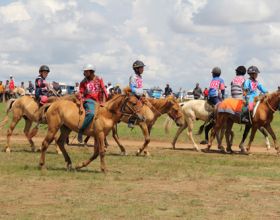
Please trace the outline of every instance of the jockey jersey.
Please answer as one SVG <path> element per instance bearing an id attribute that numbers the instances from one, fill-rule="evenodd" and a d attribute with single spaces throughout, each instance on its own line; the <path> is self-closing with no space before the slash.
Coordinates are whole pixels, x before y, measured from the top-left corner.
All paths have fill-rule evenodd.
<path id="1" fill-rule="evenodd" d="M 11 79 L 9 83 L 9 90 L 12 91 L 15 89 L 15 84 L 13 79 Z"/>
<path id="2" fill-rule="evenodd" d="M 40 100 L 41 98 L 41 96 L 47 96 L 48 93 L 48 89 L 46 80 L 40 75 L 35 79 L 35 96 L 37 100 Z"/>
<path id="3" fill-rule="evenodd" d="M 252 111 L 254 106 L 254 99 L 257 95 L 258 96 L 257 90 L 260 90 L 261 93 L 266 93 L 268 92 L 267 89 L 262 86 L 263 85 L 256 80 L 248 79 L 247 79 L 244 84 L 244 89 L 247 93 L 246 98 L 247 101 L 249 101 L 249 106 L 248 106 L 250 111 Z"/>
<path id="4" fill-rule="evenodd" d="M 143 80 L 141 76 L 142 75 L 135 74 L 131 76 L 130 75 L 129 82 L 129 86 L 132 91 L 133 94 L 138 96 L 142 96 L 143 94 Z"/>
<path id="5" fill-rule="evenodd" d="M 92 80 L 87 80 L 85 77 L 80 84 L 79 91 L 85 100 L 92 99 L 90 100 L 94 100 L 99 103 L 103 101 L 102 98 L 104 93 L 107 100 L 108 96 L 108 94 L 105 87 L 103 80 L 97 76 L 94 76 L 96 77 Z"/>
<path id="6" fill-rule="evenodd" d="M 220 96 L 219 91 L 220 90 L 223 94 L 223 92 L 225 89 L 224 80 L 222 78 L 218 77 L 214 77 L 210 83 L 209 91 L 208 96 L 209 97 L 216 97 Z"/>
<path id="7" fill-rule="evenodd" d="M 245 81 L 245 77 L 241 75 L 236 76 L 232 81 L 231 84 L 231 94 L 232 98 L 241 99 L 243 99 L 243 86 Z"/>

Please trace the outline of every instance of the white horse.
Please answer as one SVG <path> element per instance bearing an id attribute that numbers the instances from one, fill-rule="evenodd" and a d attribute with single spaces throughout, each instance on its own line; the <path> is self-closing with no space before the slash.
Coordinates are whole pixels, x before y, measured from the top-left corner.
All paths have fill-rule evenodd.
<path id="1" fill-rule="evenodd" d="M 214 107 L 209 104 L 208 104 L 206 100 L 192 100 L 181 103 L 180 105 L 182 108 L 184 116 L 185 122 L 183 126 L 179 127 L 174 138 L 173 137 L 172 146 L 174 150 L 178 138 L 181 133 L 187 128 L 188 128 L 188 135 L 193 144 L 194 149 L 198 151 L 200 150 L 193 137 L 193 132 L 194 122 L 197 120 L 201 120 L 205 122 L 209 121 L 209 117 L 214 111 Z M 205 134 L 205 139 L 207 140 L 200 142 L 206 144 L 207 144 L 208 138 L 208 134 L 209 130 L 213 127 L 213 123 L 211 123 L 206 127 Z M 266 139 L 266 146 L 269 151 L 270 148 L 270 144 L 267 133 L 264 129 L 260 129 L 261 133 L 262 132 Z M 172 119 L 168 118 L 165 122 L 165 131 L 167 134 L 169 130 L 172 123 Z M 202 131 L 201 129 L 199 133 L 203 132 Z M 203 130 L 204 124 L 202 128 Z M 233 139 L 233 135 L 232 133 L 232 137 Z"/>
<path id="2" fill-rule="evenodd" d="M 180 104 L 182 108 L 184 114 L 185 122 L 183 126 L 179 127 L 175 136 L 172 142 L 172 146 L 174 150 L 175 149 L 175 145 L 178 138 L 182 131 L 188 128 L 188 135 L 193 144 L 194 148 L 198 151 L 200 150 L 193 137 L 193 132 L 194 122 L 197 120 L 208 121 L 210 115 L 214 112 L 214 108 L 210 105 L 204 100 L 189 100 L 191 101 L 187 101 Z M 168 132 L 171 125 L 172 121 L 171 119 L 167 119 L 165 123 L 165 131 Z"/>

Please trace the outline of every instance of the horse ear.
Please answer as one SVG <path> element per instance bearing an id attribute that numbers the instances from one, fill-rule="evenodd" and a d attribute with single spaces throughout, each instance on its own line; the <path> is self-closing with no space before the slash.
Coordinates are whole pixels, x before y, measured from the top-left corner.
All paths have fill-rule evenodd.
<path id="1" fill-rule="evenodd" d="M 126 95 L 129 95 L 132 91 L 130 87 L 126 87 L 123 89 L 123 93 Z"/>

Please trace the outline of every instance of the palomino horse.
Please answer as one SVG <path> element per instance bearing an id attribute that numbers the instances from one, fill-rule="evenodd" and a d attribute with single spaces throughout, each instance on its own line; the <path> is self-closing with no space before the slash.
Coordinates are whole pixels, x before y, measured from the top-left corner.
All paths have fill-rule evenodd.
<path id="1" fill-rule="evenodd" d="M 138 113 L 143 106 L 142 102 L 134 96 L 127 93 L 124 95 L 117 95 L 107 102 L 105 103 L 103 107 L 96 104 L 96 113 L 91 125 L 83 132 L 88 136 L 94 136 L 96 145 L 95 146 L 93 155 L 86 161 L 85 161 L 75 168 L 79 169 L 86 166 L 100 155 L 101 165 L 101 171 L 105 172 L 106 170 L 104 155 L 105 157 L 104 142 L 105 138 L 116 123 L 120 120 L 123 115 L 132 115 L 140 118 L 142 117 Z M 64 157 L 67 164 L 67 169 L 72 169 L 72 162 L 64 146 L 65 141 L 71 131 L 75 131 L 78 132 L 80 124 L 84 119 L 85 114 L 83 109 L 82 114 L 78 105 L 71 101 L 63 100 L 59 100 L 51 104 L 44 114 L 45 119 L 48 124 L 48 132 L 42 144 L 40 163 L 41 168 L 44 168 L 45 162 L 45 154 L 48 147 L 54 138 L 59 129 L 61 132 L 57 142 Z"/>
<path id="2" fill-rule="evenodd" d="M 271 123 L 273 119 L 273 113 L 279 109 L 280 101 L 280 91 L 278 91 L 267 95 L 260 100 L 260 103 L 252 120 L 252 125 L 246 125 L 247 129 L 252 127 L 249 143 L 247 149 L 243 148 L 243 144 L 240 144 L 241 152 L 246 153 L 246 149 L 250 153 L 250 148 L 255 136 L 256 131 L 262 127 L 265 128 L 268 133 L 272 136 L 274 143 L 274 147 L 279 155 L 279 147 L 277 147 L 276 136 L 271 126 Z M 207 149 L 208 151 L 212 144 L 213 139 L 218 132 L 225 128 L 225 133 L 227 144 L 227 151 L 232 152 L 232 141 L 229 137 L 234 123 L 240 123 L 239 117 L 236 117 L 235 115 L 224 112 L 217 112 L 216 117 L 216 122 L 214 127 L 212 130 L 209 143 Z M 221 140 L 218 140 L 218 145 L 221 146 Z M 243 143 L 246 137 L 247 136 L 243 137 Z"/>
<path id="3" fill-rule="evenodd" d="M 178 138 L 181 133 L 187 128 L 188 128 L 188 135 L 192 142 L 194 147 L 199 152 L 199 148 L 193 138 L 193 129 L 195 120 L 209 121 L 208 120 L 210 115 L 214 112 L 214 108 L 210 105 L 204 100 L 192 100 L 185 102 L 181 103 L 182 109 L 184 116 L 185 121 L 183 125 L 184 126 L 179 127 L 175 136 L 172 142 L 173 149 L 175 149 L 175 145 Z M 165 125 L 165 131 L 168 132 L 171 124 L 171 120 L 167 118 Z M 206 131 L 206 139 L 208 139 L 208 131 Z"/>
<path id="4" fill-rule="evenodd" d="M 17 99 L 11 99 L 7 102 L 6 115 L 3 121 L 1 122 L 0 127 L 1 129 L 6 124 L 9 118 L 8 119 L 8 115 L 11 111 L 12 113 L 12 121 L 8 129 L 7 134 L 7 144 L 4 150 L 4 151 L 9 152 L 11 151 L 10 146 L 11 137 L 16 126 L 21 119 L 24 118 L 25 122 L 24 131 L 24 133 L 30 144 L 31 150 L 35 152 L 35 147 L 34 143 L 30 134 L 30 129 L 32 125 L 33 122 L 38 122 L 39 118 L 39 105 L 32 96 L 23 96 Z M 49 98 L 48 102 L 52 102 L 59 98 L 55 97 L 49 97 Z M 64 96 L 66 97 L 60 97 L 64 99 L 70 99 L 70 100 L 74 97 L 68 96 Z M 59 148 L 57 148 L 57 152 L 60 153 Z"/>
<path id="5" fill-rule="evenodd" d="M 148 108 L 145 104 L 139 113 L 145 117 L 145 122 L 137 121 L 137 124 L 141 129 L 145 139 L 143 146 L 137 151 L 137 155 L 140 155 L 142 151 L 145 155 L 149 155 L 149 151 L 145 150 L 148 145 L 150 141 L 150 136 L 151 130 L 154 124 L 158 118 L 162 115 L 167 113 L 175 122 L 177 126 L 182 126 L 184 122 L 184 120 L 183 113 L 179 104 L 176 99 L 172 96 L 168 96 L 167 98 L 163 99 L 159 99 L 147 98 L 147 100 L 150 104 Z M 113 137 L 116 142 L 118 145 L 121 151 L 121 153 L 125 155 L 126 153 L 125 149 L 119 140 L 116 132 L 116 128 L 114 126 L 113 131 Z M 120 120 L 126 123 L 128 122 L 128 117 L 123 116 Z"/>

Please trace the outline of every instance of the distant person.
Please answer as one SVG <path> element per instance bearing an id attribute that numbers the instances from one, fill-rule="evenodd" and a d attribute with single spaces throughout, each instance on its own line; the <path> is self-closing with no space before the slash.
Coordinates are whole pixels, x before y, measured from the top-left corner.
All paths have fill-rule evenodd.
<path id="1" fill-rule="evenodd" d="M 202 95 L 202 91 L 200 87 L 199 88 L 199 83 L 196 83 L 196 86 L 193 91 L 194 99 L 200 99 L 201 95 Z"/>
<path id="2" fill-rule="evenodd" d="M 9 81 L 10 80 L 6 80 L 5 89 L 4 93 L 5 91 L 5 96 L 4 94 L 5 98 L 5 101 L 8 101 L 10 98 Z"/>
<path id="3" fill-rule="evenodd" d="M 79 92 L 79 82 L 77 82 L 76 81 L 75 86 L 74 92 L 77 93 Z"/>
<path id="4" fill-rule="evenodd" d="M 172 90 L 170 86 L 168 85 L 170 84 L 166 84 L 166 85 L 165 89 L 164 94 L 166 98 L 167 96 L 172 94 Z"/>
<path id="5" fill-rule="evenodd" d="M 107 93 L 110 94 L 112 94 L 112 91 L 113 87 L 111 83 L 112 82 L 108 82 L 107 86 L 106 90 L 107 88 Z"/>
<path id="6" fill-rule="evenodd" d="M 3 83 L 2 85 L 2 81 L 0 81 L 0 102 L 3 102 L 4 94 L 5 89 Z"/>
<path id="7" fill-rule="evenodd" d="M 27 88 L 27 89 L 30 94 L 34 94 L 33 93 L 35 89 L 34 86 L 30 80 Z"/>
<path id="8" fill-rule="evenodd" d="M 205 88 L 203 92 L 204 99 L 207 100 L 208 98 L 209 91 L 208 88 Z"/>
<path id="9" fill-rule="evenodd" d="M 12 75 L 10 75 L 9 88 L 9 90 L 10 98 L 15 96 L 14 91 L 15 87 L 15 83 Z"/>
<path id="10" fill-rule="evenodd" d="M 24 82 L 21 82 L 20 88 L 21 88 L 25 90 L 25 87 Z"/>
<path id="11" fill-rule="evenodd" d="M 180 88 L 178 93 L 178 97 L 180 100 L 181 103 L 183 100 L 183 93 L 182 88 Z"/>
<path id="12" fill-rule="evenodd" d="M 62 90 L 58 82 L 53 81 L 52 84 L 54 90 L 57 94 L 57 95 L 61 96 L 62 94 Z"/>
<path id="13" fill-rule="evenodd" d="M 115 89 L 115 94 L 121 94 L 122 92 L 119 84 L 116 84 Z"/>

